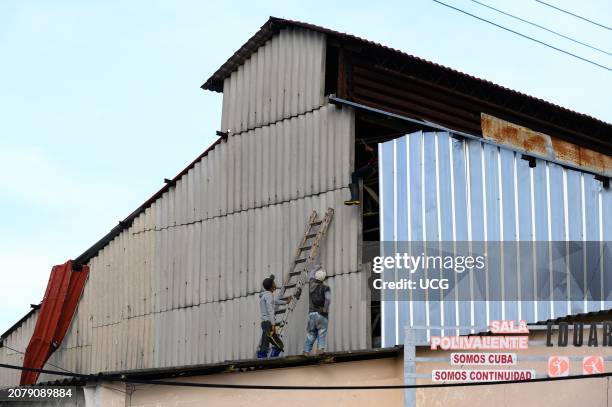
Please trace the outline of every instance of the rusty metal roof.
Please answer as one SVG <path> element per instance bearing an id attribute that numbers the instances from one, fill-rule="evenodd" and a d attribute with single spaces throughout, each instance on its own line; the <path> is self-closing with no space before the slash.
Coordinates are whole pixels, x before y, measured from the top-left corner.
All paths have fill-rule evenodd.
<path id="1" fill-rule="evenodd" d="M 200 88 L 217 92 L 223 92 L 223 81 L 227 77 L 248 59 L 251 55 L 255 51 L 283 28 L 294 27 L 316 31 L 324 34 L 333 39 L 359 47 L 364 51 L 381 52 L 444 71 L 447 75 L 452 76 L 454 80 L 463 81 L 465 85 L 476 84 L 486 87 L 488 91 L 502 93 L 521 98 L 529 102 L 539 104 L 549 108 L 553 108 L 560 114 L 568 115 L 569 119 L 579 119 L 596 123 L 608 127 L 610 137 L 612 137 L 612 124 L 582 113 L 577 112 L 536 97 L 525 94 L 494 83 L 456 70 L 378 43 L 349 34 L 308 23 L 274 17 L 270 17 L 267 22 L 222 65 Z"/>

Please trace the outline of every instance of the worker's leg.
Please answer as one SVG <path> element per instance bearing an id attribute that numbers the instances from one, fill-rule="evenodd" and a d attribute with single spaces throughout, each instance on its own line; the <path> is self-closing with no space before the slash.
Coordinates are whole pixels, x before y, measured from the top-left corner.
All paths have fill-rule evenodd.
<path id="1" fill-rule="evenodd" d="M 281 354 L 283 347 L 282 341 L 278 335 L 277 334 L 277 326 L 274 326 L 270 332 L 269 335 L 269 342 L 271 346 L 271 350 L 270 357 L 277 357 Z"/>
<path id="2" fill-rule="evenodd" d="M 272 329 L 272 325 L 270 321 L 262 321 L 261 326 L 262 330 L 262 334 L 257 355 L 258 358 L 265 358 L 268 356 L 269 348 L 269 341 L 268 332 Z"/>
<path id="3" fill-rule="evenodd" d="M 358 169 L 352 173 L 351 178 L 351 183 L 349 184 L 349 188 L 351 195 L 350 200 L 343 202 L 347 205 L 356 205 L 360 204 L 359 195 L 359 180 L 366 177 L 370 175 L 374 172 L 374 167 L 371 165 L 367 165 Z"/>
<path id="4" fill-rule="evenodd" d="M 310 313 L 307 324 L 306 333 L 306 339 L 304 345 L 304 354 L 307 355 L 312 351 L 313 343 L 317 340 L 318 332 L 316 322 L 316 317 L 319 313 Z"/>
<path id="5" fill-rule="evenodd" d="M 325 352 L 326 346 L 326 339 L 328 328 L 328 317 L 318 314 L 317 321 L 317 336 L 318 338 L 317 353 L 321 353 Z"/>

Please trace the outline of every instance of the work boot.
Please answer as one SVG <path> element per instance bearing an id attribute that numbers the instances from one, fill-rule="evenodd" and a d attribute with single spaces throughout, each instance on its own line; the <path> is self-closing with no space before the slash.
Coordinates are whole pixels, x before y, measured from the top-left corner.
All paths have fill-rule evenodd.
<path id="1" fill-rule="evenodd" d="M 270 356 L 271 357 L 279 357 L 279 356 L 281 352 L 281 350 L 276 348 L 272 348 L 272 350 Z"/>
<path id="2" fill-rule="evenodd" d="M 349 186 L 351 197 L 349 200 L 345 201 L 344 202 L 345 205 L 358 205 L 361 203 L 359 199 L 359 188 L 358 184 L 352 183 L 350 183 Z"/>
<path id="3" fill-rule="evenodd" d="M 316 355 L 318 356 L 323 354 L 325 353 L 325 349 L 323 348 L 318 348 L 316 351 Z"/>
<path id="4" fill-rule="evenodd" d="M 257 351 L 257 358 L 260 359 L 264 359 L 268 357 L 268 352 Z"/>

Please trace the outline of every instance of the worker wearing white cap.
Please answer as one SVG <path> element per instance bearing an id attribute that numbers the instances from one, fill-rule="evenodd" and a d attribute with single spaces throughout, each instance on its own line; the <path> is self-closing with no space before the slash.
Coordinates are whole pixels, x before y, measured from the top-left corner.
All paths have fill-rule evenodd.
<path id="1" fill-rule="evenodd" d="M 317 354 L 324 353 L 326 346 L 326 340 L 328 325 L 328 319 L 329 309 L 331 302 L 331 288 L 323 283 L 327 276 L 326 272 L 321 265 L 315 265 L 310 271 L 308 275 L 309 281 L 309 313 L 306 331 L 306 338 L 304 346 L 304 355 L 308 356 L 312 350 L 315 341 L 317 341 Z"/>

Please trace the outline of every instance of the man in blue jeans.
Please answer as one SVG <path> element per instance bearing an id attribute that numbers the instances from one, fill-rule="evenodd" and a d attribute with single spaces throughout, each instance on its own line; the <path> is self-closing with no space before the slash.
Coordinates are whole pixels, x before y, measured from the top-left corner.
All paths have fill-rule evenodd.
<path id="1" fill-rule="evenodd" d="M 326 272 L 320 265 L 315 265 L 308 274 L 309 282 L 309 314 L 306 331 L 306 337 L 303 355 L 308 356 L 312 350 L 314 342 L 318 340 L 317 350 L 317 354 L 324 353 L 326 346 L 326 340 L 328 325 L 328 318 L 329 308 L 331 301 L 331 292 L 330 287 L 325 284 Z"/>

